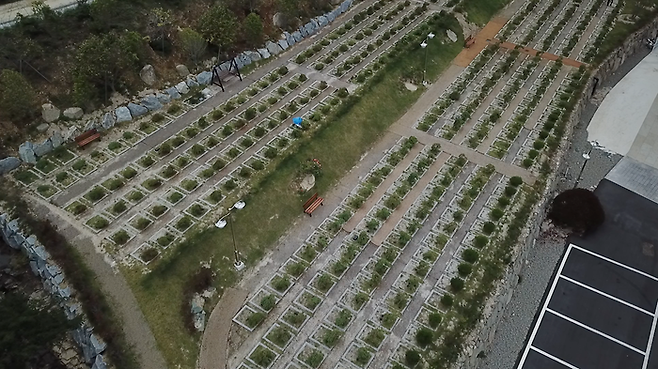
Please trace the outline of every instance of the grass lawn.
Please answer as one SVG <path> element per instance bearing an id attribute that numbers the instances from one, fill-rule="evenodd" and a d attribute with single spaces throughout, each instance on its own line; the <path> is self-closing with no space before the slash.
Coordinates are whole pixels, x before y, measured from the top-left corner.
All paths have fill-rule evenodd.
<path id="1" fill-rule="evenodd" d="M 458 6 L 462 8 L 468 20 L 469 21 L 478 25 L 483 26 L 501 9 L 508 4 L 512 0 L 463 0 Z"/>
<path id="2" fill-rule="evenodd" d="M 412 52 L 405 51 L 388 66 L 385 73 L 362 92 L 362 97 L 341 116 L 324 125 L 311 140 L 303 141 L 294 153 L 278 162 L 275 170 L 271 170 L 252 190 L 244 199 L 248 205 L 234 214 L 234 231 L 238 247 L 247 258 L 247 263 L 253 266 L 284 233 L 296 219 L 305 215 L 299 210 L 309 194 L 300 195 L 290 190 L 290 183 L 295 177 L 301 163 L 312 158 L 318 158 L 322 164 L 323 172 L 316 182 L 318 193 L 327 193 L 355 164 L 363 154 L 382 137 L 388 127 L 406 112 L 421 95 L 423 88 L 414 92 L 408 91 L 401 81 L 401 75 L 409 75 L 410 65 L 414 71 L 421 71 L 425 56 L 425 50 L 419 47 Z M 215 283 L 219 290 L 234 283 L 237 278 L 233 273 L 231 232 L 211 228 L 194 232 L 171 255 L 153 264 L 153 271 L 145 276 L 138 270 L 123 270 L 159 343 L 159 347 L 170 367 L 193 368 L 196 362 L 199 334 L 191 335 L 186 331 L 180 312 L 184 287 L 192 274 L 198 270 L 200 261 L 213 260 L 213 267 L 217 272 Z M 428 48 L 427 77 L 435 80 L 462 48 L 463 40 L 460 33 L 460 41 Z M 452 30 L 460 30 L 456 20 L 450 25 Z M 446 35 L 442 29 L 437 35 Z"/>

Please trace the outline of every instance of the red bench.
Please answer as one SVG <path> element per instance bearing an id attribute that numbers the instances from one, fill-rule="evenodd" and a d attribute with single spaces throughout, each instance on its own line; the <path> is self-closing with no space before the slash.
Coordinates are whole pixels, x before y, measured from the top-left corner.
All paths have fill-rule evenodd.
<path id="1" fill-rule="evenodd" d="M 100 133 L 98 133 L 96 129 L 92 129 L 80 135 L 75 138 L 75 142 L 77 143 L 78 147 L 82 148 L 92 142 L 100 138 Z"/>
<path id="2" fill-rule="evenodd" d="M 317 193 L 315 193 L 312 197 L 307 200 L 303 206 L 305 214 L 306 213 L 310 216 L 312 216 L 312 212 L 318 208 L 318 207 L 323 205 L 323 198 L 319 197 Z"/>

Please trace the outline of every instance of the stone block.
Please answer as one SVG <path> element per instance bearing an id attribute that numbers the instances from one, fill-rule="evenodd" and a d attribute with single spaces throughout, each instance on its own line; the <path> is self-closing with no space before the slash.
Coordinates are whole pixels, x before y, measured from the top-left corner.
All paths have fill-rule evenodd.
<path id="1" fill-rule="evenodd" d="M 159 91 L 156 95 L 156 97 L 161 104 L 166 104 L 170 102 L 171 102 L 171 97 L 167 94 L 159 93 Z"/>
<path id="2" fill-rule="evenodd" d="M 0 175 L 7 173 L 19 167 L 21 163 L 20 159 L 19 159 L 15 157 L 6 157 L 8 158 L 0 159 Z"/>
<path id="3" fill-rule="evenodd" d="M 314 18 L 312 18 L 309 23 L 311 23 L 312 24 L 314 29 L 318 30 L 320 27 L 320 25 L 318 21 Z"/>
<path id="4" fill-rule="evenodd" d="M 266 44 L 266 47 L 268 51 L 271 55 L 276 55 L 282 51 L 281 47 L 274 43 L 270 41 L 269 40 Z"/>
<path id="5" fill-rule="evenodd" d="M 304 39 L 309 36 L 310 36 L 305 26 L 301 26 L 298 31 Z"/>
<path id="6" fill-rule="evenodd" d="M 278 41 L 278 46 L 283 50 L 287 49 L 289 46 L 287 40 L 283 39 Z"/>
<path id="7" fill-rule="evenodd" d="M 36 129 L 37 129 L 37 131 L 42 133 L 47 131 L 49 129 L 50 125 L 47 123 L 41 123 L 43 124 L 39 124 Z"/>
<path id="8" fill-rule="evenodd" d="M 309 22 L 304 26 L 308 35 L 312 35 L 316 33 L 318 29 L 316 25 L 311 22 Z"/>
<path id="9" fill-rule="evenodd" d="M 22 161 L 31 164 L 35 164 L 37 160 L 36 155 L 33 149 L 34 145 L 30 142 L 25 142 L 19 146 L 19 156 Z"/>
<path id="10" fill-rule="evenodd" d="M 73 120 L 81 119 L 84 113 L 82 109 L 78 107 L 71 107 L 64 110 L 63 115 L 67 118 Z"/>
<path id="11" fill-rule="evenodd" d="M 103 356 L 99 354 L 95 357 L 94 362 L 91 368 L 92 369 L 107 369 L 107 366 L 105 362 L 104 361 Z"/>
<path id="12" fill-rule="evenodd" d="M 165 91 L 171 98 L 172 99 L 179 99 L 182 97 L 176 88 L 177 87 L 171 87 L 165 90 Z"/>
<path id="13" fill-rule="evenodd" d="M 297 41 L 292 34 L 286 33 L 284 34 L 286 38 L 286 42 L 287 42 L 289 46 L 293 46 Z"/>
<path id="14" fill-rule="evenodd" d="M 320 16 L 316 18 L 318 23 L 319 27 L 323 27 L 329 23 L 328 19 L 324 16 Z"/>
<path id="15" fill-rule="evenodd" d="M 149 111 L 154 111 L 162 109 L 163 105 L 160 102 L 155 95 L 149 95 L 147 96 L 141 100 L 141 104 L 146 107 Z"/>
<path id="16" fill-rule="evenodd" d="M 184 78 L 188 76 L 190 73 L 189 68 L 188 70 L 187 66 L 181 64 L 176 66 L 176 70 L 180 77 Z"/>
<path id="17" fill-rule="evenodd" d="M 206 71 L 199 73 L 196 78 L 197 82 L 201 85 L 206 85 L 210 84 L 212 76 L 211 72 L 207 71 Z"/>
<path id="18" fill-rule="evenodd" d="M 130 111 L 127 107 L 123 106 L 116 108 L 115 110 L 116 122 L 118 123 L 130 121 L 132 120 L 132 116 Z"/>
<path id="19" fill-rule="evenodd" d="M 244 53 L 242 53 L 238 55 L 237 54 L 236 59 L 237 60 L 240 67 L 240 68 L 247 65 L 251 64 L 252 62 L 251 58 L 250 58 Z"/>
<path id="20" fill-rule="evenodd" d="M 142 69 L 139 74 L 141 79 L 146 85 L 151 86 L 157 81 L 156 74 L 153 66 L 149 64 L 146 64 Z"/>
<path id="21" fill-rule="evenodd" d="M 42 143 L 33 145 L 33 149 L 34 153 L 39 157 L 41 157 L 53 151 L 53 147 L 52 143 L 49 139 L 45 139 Z"/>
<path id="22" fill-rule="evenodd" d="M 101 124 L 102 128 L 106 129 L 106 130 L 111 128 L 115 125 L 116 121 L 116 120 L 112 112 L 107 112 L 103 117 L 101 121 Z"/>
<path id="23" fill-rule="evenodd" d="M 65 142 L 64 138 L 59 130 L 55 130 L 50 139 L 54 149 L 60 146 Z"/>
<path id="24" fill-rule="evenodd" d="M 257 50 L 259 54 L 260 54 L 263 59 L 267 59 L 271 56 L 268 50 L 264 48 L 262 48 Z"/>
<path id="25" fill-rule="evenodd" d="M 331 22 L 335 20 L 336 16 L 334 12 L 334 11 L 330 12 L 329 12 L 324 15 L 328 21 L 329 22 Z"/>
<path id="26" fill-rule="evenodd" d="M 101 353 L 105 350 L 106 346 L 106 345 L 98 336 L 97 338 L 95 334 L 91 334 L 89 340 L 91 345 L 90 345 L 96 355 L 100 354 Z"/>
<path id="27" fill-rule="evenodd" d="M 130 102 L 127 106 L 131 113 L 132 117 L 138 117 L 144 115 L 148 113 L 148 109 L 145 106 L 137 104 Z"/>
<path id="28" fill-rule="evenodd" d="M 179 82 L 175 87 L 179 94 L 183 95 L 188 93 L 189 92 L 189 88 L 187 84 L 184 82 Z"/>
<path id="29" fill-rule="evenodd" d="M 292 36 L 296 42 L 300 42 L 304 37 L 302 35 L 300 31 L 296 31 L 292 33 Z"/>
<path id="30" fill-rule="evenodd" d="M 47 103 L 42 105 L 42 117 L 45 121 L 50 123 L 59 119 L 61 111 L 53 105 L 49 103 Z"/>
<path id="31" fill-rule="evenodd" d="M 195 77 L 191 77 L 186 79 L 185 84 L 190 88 L 199 86 L 199 83 L 193 78 Z"/>
<path id="32" fill-rule="evenodd" d="M 253 62 L 256 62 L 260 60 L 261 58 L 260 54 L 258 52 L 252 51 L 247 51 L 243 53 Z M 226 69 L 221 69 L 224 70 L 229 70 L 230 66 L 230 61 L 229 63 L 226 67 Z"/>
<path id="33" fill-rule="evenodd" d="M 101 126 L 95 119 L 93 120 L 88 120 L 86 124 L 84 130 L 87 131 L 94 129 L 97 129 L 101 127 Z"/>

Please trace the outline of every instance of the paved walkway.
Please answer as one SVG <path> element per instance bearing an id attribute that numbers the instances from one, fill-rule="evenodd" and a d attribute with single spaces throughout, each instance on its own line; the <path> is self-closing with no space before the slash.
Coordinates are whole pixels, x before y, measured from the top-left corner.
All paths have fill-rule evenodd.
<path id="1" fill-rule="evenodd" d="M 499 46 L 507 49 L 512 50 L 516 49 L 523 53 L 533 56 L 535 56 L 540 53 L 540 57 L 547 60 L 555 61 L 562 58 L 562 63 L 566 66 L 579 67 L 586 64 L 582 62 L 569 58 L 562 57 L 551 53 L 546 52 L 542 52 L 538 50 L 531 48 L 527 47 L 523 47 L 506 41 L 506 42 L 499 43 Z"/>

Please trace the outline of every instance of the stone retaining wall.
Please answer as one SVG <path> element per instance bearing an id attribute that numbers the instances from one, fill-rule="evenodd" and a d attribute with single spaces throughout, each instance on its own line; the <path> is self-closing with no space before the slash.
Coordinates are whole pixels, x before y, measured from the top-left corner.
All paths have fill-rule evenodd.
<path id="1" fill-rule="evenodd" d="M 476 357 L 479 353 L 488 351 L 493 342 L 497 328 L 518 284 L 518 277 L 522 268 L 526 264 L 530 247 L 537 239 L 549 205 L 549 201 L 555 194 L 559 182 L 555 181 L 555 177 L 551 177 L 548 182 L 541 201 L 536 205 L 530 219 L 534 219 L 526 228 L 522 234 L 526 241 L 516 246 L 512 255 L 512 265 L 498 285 L 493 295 L 485 307 L 482 318 L 478 327 L 471 335 L 464 352 L 454 367 L 462 369 L 477 369 L 482 361 Z M 599 85 L 613 74 L 622 65 L 626 58 L 636 53 L 644 47 L 647 38 L 655 38 L 658 33 L 658 17 L 654 21 L 628 37 L 622 46 L 614 50 L 591 75 L 599 80 Z M 570 137 L 574 128 L 580 120 L 585 107 L 591 101 L 594 77 L 589 79 L 584 88 L 582 95 L 571 116 L 564 137 Z M 557 152 L 558 168 L 564 164 L 563 157 L 571 141 L 563 139 Z"/>
<path id="2" fill-rule="evenodd" d="M 45 290 L 49 292 L 63 309 L 68 319 L 73 319 L 83 314 L 80 303 L 74 298 L 75 292 L 67 283 L 66 277 L 50 256 L 44 247 L 34 235 L 25 236 L 25 232 L 21 228 L 17 219 L 11 220 L 7 214 L 0 213 L 0 235 L 6 244 L 15 249 L 20 250 L 27 255 L 32 272 L 42 279 Z M 106 347 L 105 343 L 93 333 L 93 328 L 83 320 L 80 327 L 71 332 L 72 337 L 79 347 L 87 364 L 93 369 L 104 369 L 108 367 L 102 355 Z"/>

